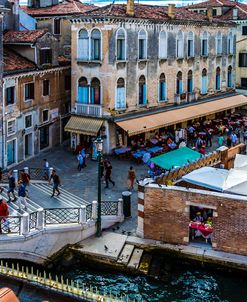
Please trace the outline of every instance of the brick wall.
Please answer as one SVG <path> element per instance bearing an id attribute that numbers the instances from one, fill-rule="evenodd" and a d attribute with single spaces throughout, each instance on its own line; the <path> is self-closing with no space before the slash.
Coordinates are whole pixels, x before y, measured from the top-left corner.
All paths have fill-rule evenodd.
<path id="1" fill-rule="evenodd" d="M 171 187 L 173 188 L 161 188 L 157 187 L 145 187 L 144 198 L 144 206 L 142 215 L 144 220 L 143 223 L 143 236 L 149 239 L 160 240 L 168 243 L 177 244 L 188 244 L 189 238 L 189 209 L 190 205 L 197 205 L 212 208 L 214 211 L 213 224 L 214 222 L 214 229 L 212 243 L 214 249 L 238 254 L 247 255 L 247 218 L 246 214 L 247 210 L 247 198 L 224 194 L 200 190 L 189 190 L 185 188 Z"/>

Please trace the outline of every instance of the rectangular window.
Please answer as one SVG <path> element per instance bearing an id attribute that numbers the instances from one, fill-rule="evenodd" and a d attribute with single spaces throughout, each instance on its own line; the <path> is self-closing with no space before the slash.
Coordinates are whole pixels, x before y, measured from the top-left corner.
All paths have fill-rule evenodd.
<path id="1" fill-rule="evenodd" d="M 145 40 L 143 39 L 139 39 L 139 59 L 145 59 Z"/>
<path id="2" fill-rule="evenodd" d="M 26 100 L 30 100 L 34 99 L 34 83 L 32 82 L 33 83 L 29 83 L 25 84 L 25 102 Z"/>
<path id="3" fill-rule="evenodd" d="M 92 42 L 92 59 L 95 60 L 100 60 L 100 39 L 93 39 Z"/>
<path id="4" fill-rule="evenodd" d="M 45 126 L 44 126 L 40 128 L 40 150 L 41 150 L 49 146 L 49 125 Z"/>
<path id="5" fill-rule="evenodd" d="M 247 78 L 241 78 L 241 87 L 246 89 L 247 87 Z"/>
<path id="6" fill-rule="evenodd" d="M 247 53 L 239 53 L 239 67 L 247 67 Z"/>
<path id="7" fill-rule="evenodd" d="M 247 26 L 242 26 L 242 35 L 247 35 Z"/>
<path id="8" fill-rule="evenodd" d="M 207 39 L 203 39 L 202 42 L 202 56 L 207 56 L 208 55 L 207 46 Z"/>
<path id="9" fill-rule="evenodd" d="M 8 142 L 7 143 L 7 165 L 10 165 L 16 162 L 16 139 L 13 140 Z"/>
<path id="10" fill-rule="evenodd" d="M 42 113 L 42 122 L 47 122 L 49 119 L 49 110 L 43 110 Z"/>
<path id="11" fill-rule="evenodd" d="M 117 60 L 124 60 L 125 58 L 125 50 L 124 39 L 117 39 Z"/>
<path id="12" fill-rule="evenodd" d="M 43 96 L 49 96 L 50 92 L 50 84 L 49 80 L 44 80 L 43 83 Z"/>
<path id="13" fill-rule="evenodd" d="M 217 16 L 217 9 L 213 9 L 212 12 L 213 16 Z"/>
<path id="14" fill-rule="evenodd" d="M 44 48 L 46 49 L 40 49 L 40 65 L 47 64 L 51 64 L 52 62 L 52 49 L 48 48 Z"/>
<path id="15" fill-rule="evenodd" d="M 15 102 L 15 87 L 13 86 L 11 87 L 6 88 L 6 106 L 12 104 L 16 103 Z"/>
<path id="16" fill-rule="evenodd" d="M 193 40 L 189 39 L 188 42 L 188 55 L 187 53 L 188 57 L 193 57 L 194 56 L 193 51 Z"/>
<path id="17" fill-rule="evenodd" d="M 7 122 L 7 136 L 8 136 L 12 135 L 16 133 L 16 120 L 11 120 Z"/>
<path id="18" fill-rule="evenodd" d="M 54 34 L 56 35 L 60 35 L 61 33 L 61 19 L 54 19 Z"/>
<path id="19" fill-rule="evenodd" d="M 25 128 L 31 128 L 32 126 L 32 114 L 28 115 L 26 115 L 25 118 Z"/>
<path id="20" fill-rule="evenodd" d="M 65 83 L 64 82 L 65 89 L 66 91 L 71 90 L 71 76 L 69 75 L 65 75 L 64 79 Z"/>

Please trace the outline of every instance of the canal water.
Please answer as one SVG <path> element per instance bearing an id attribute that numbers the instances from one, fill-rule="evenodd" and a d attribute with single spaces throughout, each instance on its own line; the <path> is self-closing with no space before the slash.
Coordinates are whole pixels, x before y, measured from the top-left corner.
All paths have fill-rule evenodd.
<path id="1" fill-rule="evenodd" d="M 85 267 L 80 264 L 69 267 L 60 271 L 63 276 L 72 280 L 77 281 L 87 287 L 92 286 L 97 287 L 101 293 L 107 292 L 108 294 L 111 292 L 115 295 L 128 295 L 130 299 L 137 301 L 179 302 L 243 302 L 247 301 L 247 287 L 246 283 L 247 279 L 246 275 L 233 273 L 192 268 L 189 266 L 179 266 L 173 269 L 168 282 L 159 282 L 148 277 L 144 276 L 138 276 L 128 275 L 117 272 L 100 271 L 97 269 Z"/>

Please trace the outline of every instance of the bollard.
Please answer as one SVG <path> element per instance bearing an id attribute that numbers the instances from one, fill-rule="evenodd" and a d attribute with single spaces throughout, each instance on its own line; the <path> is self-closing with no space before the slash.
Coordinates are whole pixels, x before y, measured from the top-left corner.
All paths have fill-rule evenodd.
<path id="1" fill-rule="evenodd" d="M 48 174 L 49 178 L 49 180 L 52 174 L 53 168 L 51 166 L 49 169 L 49 176 Z"/>
<path id="2" fill-rule="evenodd" d="M 117 215 L 121 217 L 124 215 L 123 212 L 123 200 L 124 199 L 120 198 L 118 200 L 118 214 Z"/>
<path id="3" fill-rule="evenodd" d="M 21 219 L 21 226 L 20 235 L 27 235 L 29 232 L 29 214 L 25 212 L 22 216 Z"/>
<path id="4" fill-rule="evenodd" d="M 92 201 L 92 218 L 93 220 L 97 220 L 97 203 L 98 205 L 97 201 Z"/>
<path id="5" fill-rule="evenodd" d="M 38 208 L 37 211 L 37 229 L 39 230 L 43 230 L 44 228 L 44 209 L 42 208 Z"/>
<path id="6" fill-rule="evenodd" d="M 87 222 L 86 217 L 86 207 L 87 206 L 83 205 L 80 207 L 79 218 L 79 223 L 80 223 L 82 224 Z"/>
<path id="7" fill-rule="evenodd" d="M 14 177 L 16 182 L 18 182 L 18 170 L 14 169 L 16 170 L 13 170 L 13 177 Z"/>

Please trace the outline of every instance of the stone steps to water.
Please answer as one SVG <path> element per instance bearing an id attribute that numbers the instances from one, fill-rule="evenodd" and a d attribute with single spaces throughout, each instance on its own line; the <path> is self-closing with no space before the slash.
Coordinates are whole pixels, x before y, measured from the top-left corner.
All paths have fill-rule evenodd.
<path id="1" fill-rule="evenodd" d="M 149 253 L 144 253 L 141 260 L 139 267 L 139 271 L 145 274 L 148 274 L 150 266 L 152 259 L 152 255 L 148 254 Z"/>
<path id="2" fill-rule="evenodd" d="M 131 257 L 129 262 L 127 266 L 129 267 L 127 268 L 138 269 L 140 262 L 143 252 L 143 250 L 139 248 L 135 248 L 132 254 L 132 257 Z"/>
<path id="3" fill-rule="evenodd" d="M 125 244 L 119 257 L 117 261 L 117 262 L 127 266 L 127 265 L 129 262 L 132 255 L 134 249 L 134 245 L 126 244 Z"/>

